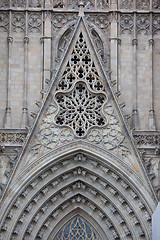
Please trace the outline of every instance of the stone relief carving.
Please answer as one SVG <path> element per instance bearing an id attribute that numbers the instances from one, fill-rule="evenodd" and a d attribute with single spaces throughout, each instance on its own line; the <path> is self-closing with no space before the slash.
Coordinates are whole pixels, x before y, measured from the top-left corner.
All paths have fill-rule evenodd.
<path id="1" fill-rule="evenodd" d="M 155 10 L 160 8 L 160 1 L 158 0 L 154 0 L 152 1 L 153 3 L 153 9 L 155 9 Z"/>
<path id="2" fill-rule="evenodd" d="M 138 14 L 137 17 L 137 34 L 148 34 L 149 32 L 150 22 L 149 15 L 147 14 Z"/>
<path id="3" fill-rule="evenodd" d="M 15 12 L 12 16 L 12 26 L 13 32 L 24 32 L 25 30 L 25 14 L 16 12 L 16 14 Z"/>
<path id="4" fill-rule="evenodd" d="M 155 14 L 153 17 L 153 34 L 159 34 L 160 32 L 160 15 L 159 14 Z"/>
<path id="5" fill-rule="evenodd" d="M 0 6 L 1 8 L 5 8 L 9 7 L 9 0 L 1 0 L 0 2 Z"/>
<path id="6" fill-rule="evenodd" d="M 29 7 L 42 7 L 42 0 L 29 0 Z"/>
<path id="7" fill-rule="evenodd" d="M 100 9 L 108 9 L 109 7 L 109 0 L 98 0 L 97 3 L 97 8 Z"/>
<path id="8" fill-rule="evenodd" d="M 109 15 L 107 14 L 103 15 L 105 14 L 96 14 L 98 15 L 93 14 L 89 14 L 84 17 L 88 20 L 86 21 L 89 21 L 96 25 L 101 29 L 103 29 L 103 31 L 108 30 L 110 20 L 109 22 Z"/>
<path id="9" fill-rule="evenodd" d="M 148 0 L 137 0 L 136 3 L 137 9 L 148 10 L 150 5 L 150 1 Z"/>
<path id="10" fill-rule="evenodd" d="M 134 27 L 133 19 L 133 15 L 131 14 L 121 14 L 120 19 L 120 28 L 121 34 L 122 34 L 126 32 L 130 34 L 133 32 L 133 25 Z"/>
<path id="11" fill-rule="evenodd" d="M 25 7 L 26 5 L 26 1 L 24 0 L 12 0 L 12 6 L 15 7 Z"/>
<path id="12" fill-rule="evenodd" d="M 133 0 L 121 0 L 121 5 L 119 6 L 123 9 L 132 9 L 133 7 Z"/>
<path id="13" fill-rule="evenodd" d="M 57 14 L 53 14 L 52 17 L 52 23 L 53 29 L 54 31 L 58 31 L 67 23 L 71 21 L 73 21 L 77 19 L 77 14 L 69 14 L 55 13 Z M 73 30 L 72 28 L 72 24 L 71 26 L 68 27 Z"/>
<path id="14" fill-rule="evenodd" d="M 9 131 L 11 132 L 0 132 L 0 143 L 8 144 L 13 145 L 23 145 L 26 139 L 27 133 L 28 132 L 21 133 L 15 132 Z"/>
<path id="15" fill-rule="evenodd" d="M 4 31 L 7 32 L 8 30 L 9 22 L 9 18 L 8 13 L 4 12 L 1 12 L 0 15 L 0 31 Z"/>
<path id="16" fill-rule="evenodd" d="M 64 4 L 63 0 L 55 0 L 53 4 L 53 8 L 63 8 Z"/>
<path id="17" fill-rule="evenodd" d="M 41 33 L 42 31 L 42 17 L 41 13 L 37 13 L 35 12 L 33 13 L 29 13 L 29 18 L 28 22 L 29 30 L 30 33 Z"/>
<path id="18" fill-rule="evenodd" d="M 134 134 L 134 137 L 136 144 L 138 147 L 147 146 L 151 145 L 152 146 L 156 146 L 160 144 L 160 135 L 158 134 L 153 134 L 155 135 L 149 134 L 145 134 L 137 135 L 139 134 Z"/>
<path id="19" fill-rule="evenodd" d="M 74 27 L 74 25 L 70 26 L 72 27 L 69 27 L 61 37 L 58 43 L 57 54 L 56 62 L 57 60 L 58 64 L 64 54 L 65 50 L 66 50 L 68 45 L 71 38 Z"/>
<path id="20" fill-rule="evenodd" d="M 68 0 L 68 8 L 75 9 L 79 8 L 79 5 L 82 4 L 83 4 L 84 8 L 89 9 L 93 9 L 94 7 L 94 1 L 90 0 L 81 0 L 83 1 L 77 0 Z"/>

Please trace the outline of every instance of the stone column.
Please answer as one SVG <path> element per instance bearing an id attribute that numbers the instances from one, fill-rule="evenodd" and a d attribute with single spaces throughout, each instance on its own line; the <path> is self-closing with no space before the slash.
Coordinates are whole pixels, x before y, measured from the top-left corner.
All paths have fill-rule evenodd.
<path id="1" fill-rule="evenodd" d="M 148 42 L 149 42 L 149 73 L 150 89 L 150 107 L 148 120 L 148 124 L 149 130 L 151 130 L 155 131 L 156 129 L 155 119 L 154 108 L 154 104 L 153 87 L 153 78 L 154 80 L 153 73 L 153 49 L 154 41 L 152 37 L 152 13 L 150 13 L 150 38 Z"/>
<path id="2" fill-rule="evenodd" d="M 4 128 L 11 128 L 12 126 L 11 109 L 11 104 L 10 106 L 11 100 L 11 72 L 12 56 L 12 45 L 13 39 L 11 35 L 11 10 L 9 13 L 9 34 L 7 39 L 8 43 L 8 67 L 7 84 L 7 100 L 5 116 L 4 123 Z"/>
<path id="3" fill-rule="evenodd" d="M 152 240 L 159 240 L 160 238 L 160 202 L 159 202 L 157 207 L 152 217 Z"/>
<path id="4" fill-rule="evenodd" d="M 23 104 L 22 113 L 21 124 L 21 128 L 25 128 L 25 127 L 29 126 L 29 120 L 27 102 L 27 98 L 28 82 L 28 46 L 29 42 L 28 31 L 28 12 L 26 12 L 26 25 L 24 41 L 24 77 L 23 92 L 24 90 L 23 95 Z"/>
<path id="5" fill-rule="evenodd" d="M 52 41 L 51 32 L 51 13 L 49 12 L 45 12 L 43 16 L 43 36 L 40 41 L 41 41 L 41 44 L 43 44 L 43 68 L 42 85 L 42 90 L 45 90 L 48 86 L 46 82 L 46 79 L 48 82 L 48 80 L 50 81 L 52 77 L 51 66 L 51 62 L 52 50 L 51 45 Z"/>
<path id="6" fill-rule="evenodd" d="M 137 98 L 137 46 L 138 42 L 136 34 L 136 13 L 134 13 L 134 37 L 132 41 L 133 49 L 133 70 L 134 68 L 133 73 L 134 78 L 133 85 L 134 83 L 133 90 L 133 104 L 132 121 L 132 126 L 134 130 L 138 129 L 139 127 L 138 115 Z"/>
<path id="7" fill-rule="evenodd" d="M 117 14 L 114 12 L 113 11 L 111 24 L 110 43 L 110 53 L 111 65 L 111 69 L 112 73 L 111 76 L 111 80 L 116 80 L 116 82 L 118 82 L 117 78 L 118 74 L 118 41 L 119 41 L 118 37 Z M 118 90 L 117 88 L 116 90 Z"/>

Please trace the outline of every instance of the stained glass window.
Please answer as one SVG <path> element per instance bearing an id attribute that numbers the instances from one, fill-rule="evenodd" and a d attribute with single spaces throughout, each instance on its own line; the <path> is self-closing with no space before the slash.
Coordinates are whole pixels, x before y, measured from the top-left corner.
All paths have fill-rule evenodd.
<path id="1" fill-rule="evenodd" d="M 79 217 L 76 217 L 65 226 L 64 229 L 59 232 L 57 237 L 56 240 L 100 240 L 100 239 L 91 227 L 83 220 Z"/>

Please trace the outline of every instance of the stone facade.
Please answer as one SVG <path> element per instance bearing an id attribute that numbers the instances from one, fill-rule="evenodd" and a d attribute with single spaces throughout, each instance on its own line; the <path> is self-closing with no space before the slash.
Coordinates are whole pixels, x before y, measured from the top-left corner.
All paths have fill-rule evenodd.
<path id="1" fill-rule="evenodd" d="M 152 215 L 160 198 L 160 180 L 159 175 L 160 153 L 160 109 L 159 105 L 160 97 L 159 93 L 160 85 L 159 81 L 160 49 L 160 1 L 138 0 L 33 0 L 22 1 L 18 0 L 2 0 L 0 4 L 0 87 L 0 183 L 1 209 L 0 239 L 67 239 L 70 233 L 75 238 L 72 226 L 77 229 L 80 224 L 84 239 L 91 232 L 89 239 L 111 240 L 116 239 L 130 240 L 151 239 L 151 221 Z"/>

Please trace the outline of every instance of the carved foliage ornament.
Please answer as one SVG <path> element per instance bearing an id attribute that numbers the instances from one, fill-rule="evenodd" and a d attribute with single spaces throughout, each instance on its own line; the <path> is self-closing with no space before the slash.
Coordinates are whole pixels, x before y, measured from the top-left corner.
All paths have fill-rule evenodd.
<path id="1" fill-rule="evenodd" d="M 137 33 L 144 34 L 148 34 L 149 30 L 150 22 L 149 15 L 147 14 L 138 14 L 137 17 Z"/>
<path id="2" fill-rule="evenodd" d="M 133 19 L 133 15 L 131 14 L 122 14 L 120 18 L 120 25 L 121 33 L 126 33 L 124 32 L 131 33 L 132 33 L 133 29 L 133 24 L 134 26 Z"/>
<path id="3" fill-rule="evenodd" d="M 42 5 L 42 0 L 29 0 L 29 7 L 41 7 Z"/>
<path id="4" fill-rule="evenodd" d="M 29 15 L 29 19 L 28 23 L 29 27 L 29 32 L 37 33 L 41 33 L 42 29 L 42 17 L 41 13 L 39 13 L 33 12 L 35 13 L 30 13 Z"/>
<path id="5" fill-rule="evenodd" d="M 153 9 L 159 9 L 160 7 L 160 1 L 158 0 L 153 0 Z"/>
<path id="6" fill-rule="evenodd" d="M 1 12 L 0 15 L 0 31 L 7 31 L 8 29 L 9 21 L 9 17 L 7 13 L 3 12 Z"/>
<path id="7" fill-rule="evenodd" d="M 160 32 L 160 15 L 159 14 L 155 14 L 153 18 L 153 34 L 159 34 Z"/>
<path id="8" fill-rule="evenodd" d="M 129 9 L 133 8 L 133 0 L 121 0 L 121 8 L 124 9 Z"/>
<path id="9" fill-rule="evenodd" d="M 150 0 L 137 0 L 137 9 L 143 9 L 141 10 L 145 9 L 143 10 L 148 10 L 150 5 Z"/>
<path id="10" fill-rule="evenodd" d="M 9 7 L 9 0 L 1 0 L 0 2 L 0 6 L 1 8 L 4 7 L 2 8 Z"/>
<path id="11" fill-rule="evenodd" d="M 100 28 L 104 30 L 108 29 L 109 23 L 109 15 L 107 14 L 103 15 L 105 14 L 95 14 L 97 15 L 93 14 L 88 14 L 87 16 L 86 14 L 86 19 L 91 22 L 98 26 Z"/>
<path id="12" fill-rule="evenodd" d="M 25 29 L 25 15 L 22 13 L 14 13 L 12 17 L 12 27 L 14 32 L 19 32 L 19 31 L 23 32 Z"/>
<path id="13" fill-rule="evenodd" d="M 15 7 L 25 7 L 26 5 L 26 0 L 12 0 L 12 6 Z"/>

